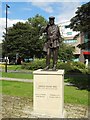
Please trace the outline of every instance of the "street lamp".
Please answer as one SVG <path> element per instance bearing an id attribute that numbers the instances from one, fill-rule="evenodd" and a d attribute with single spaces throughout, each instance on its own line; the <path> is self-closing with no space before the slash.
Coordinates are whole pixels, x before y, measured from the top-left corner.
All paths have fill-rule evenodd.
<path id="1" fill-rule="evenodd" d="M 7 20 L 8 8 L 9 8 L 11 7 L 6 4 L 6 61 L 5 68 L 5 72 L 7 72 Z"/>

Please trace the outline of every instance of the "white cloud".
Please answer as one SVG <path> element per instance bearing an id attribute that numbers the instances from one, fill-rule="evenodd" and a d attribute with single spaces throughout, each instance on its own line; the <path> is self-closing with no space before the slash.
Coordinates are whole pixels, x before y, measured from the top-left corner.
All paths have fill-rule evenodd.
<path id="1" fill-rule="evenodd" d="M 73 3 L 69 2 L 65 3 L 62 2 L 60 6 L 60 15 L 59 13 L 56 17 L 56 22 L 59 23 L 66 21 L 68 21 L 73 17 L 75 16 L 75 12 L 77 11 L 77 7 L 78 7 L 82 4 L 79 2 L 71 2 Z"/>
<path id="2" fill-rule="evenodd" d="M 53 9 L 49 2 L 34 2 L 33 0 L 32 5 L 36 6 L 49 13 L 52 13 L 53 11 Z M 44 1 L 45 0 L 43 0 L 43 1 Z"/>
<path id="3" fill-rule="evenodd" d="M 11 0 L 13 3 L 14 1 L 17 2 L 21 2 L 19 1 L 24 2 L 22 1 L 27 2 L 31 2 L 32 4 L 33 5 L 38 7 L 42 9 L 48 13 L 53 14 L 51 15 L 55 14 L 56 22 L 57 23 L 59 23 L 70 20 L 75 14 L 76 9 L 77 11 L 77 7 L 78 7 L 82 4 L 80 3 L 84 0 L 72 0 L 74 1 L 70 0 L 47 0 L 49 1 L 43 0 L 25 0 L 27 1 L 23 0 L 13 0 L 13 1 Z M 2 37 L 1 37 L 3 32 L 5 29 L 5 18 L 0 18 L 0 27 L 1 25 L 0 30 L 0 41 Z M 18 22 L 19 21 L 24 22 L 24 20 L 12 20 L 8 19 L 8 27 L 9 27 Z M 60 7 L 57 8 L 59 9 L 54 9 L 52 6 L 53 1 L 54 2 L 60 2 Z M 31 8 L 27 8 L 27 10 L 31 10 Z M 10 3 L 10 0 L 8 0 L 7 1 L 7 2 L 9 1 Z M 89 1 L 87 0 L 83 2 Z M 4 1 L 6 0 L 4 0 L 2 0 Z M 56 15 L 55 13 L 56 11 Z"/>
<path id="4" fill-rule="evenodd" d="M 32 0 L 28 0 L 28 1 L 31 1 L 32 5 L 39 7 L 39 8 L 43 9 L 44 11 L 48 13 L 53 13 L 56 10 L 57 10 L 52 7 L 52 3 L 54 4 L 54 3 L 62 4 L 62 9 L 63 11 L 61 11 L 65 13 L 66 10 L 67 16 L 70 12 L 73 12 L 73 10 L 75 10 L 77 6 L 80 5 L 81 2 L 80 1 L 82 0 L 79 0 L 77 1 L 77 0 L 76 1 L 72 1 L 72 0 L 61 0 L 61 3 L 60 0 L 48 0 L 47 2 L 46 0 L 42 0 L 41 2 L 40 0 L 33 0 L 33 1 Z M 57 8 L 57 5 L 56 8 Z M 69 11 L 69 13 L 68 12 Z M 60 6 L 61 7 L 61 6 Z M 70 10 L 70 11 L 69 10 Z M 71 10 L 72 10 L 72 11 Z"/>
<path id="5" fill-rule="evenodd" d="M 48 0 L 50 1 L 54 1 L 52 2 L 45 2 L 45 0 L 42 0 L 42 2 L 34 2 L 39 0 L 33 0 L 32 5 L 36 6 L 53 15 L 55 15 L 56 21 L 56 23 L 60 23 L 65 21 L 69 21 L 73 16 L 74 18 L 75 13 L 77 9 L 77 6 L 78 8 L 81 4 L 81 2 L 57 2 L 58 4 L 58 9 L 57 6 L 54 6 L 57 8 L 52 7 L 52 3 L 53 5 L 55 1 L 59 1 L 57 0 Z M 59 5 L 60 3 L 60 7 Z"/>
<path id="6" fill-rule="evenodd" d="M 3 38 L 2 37 L 4 31 L 5 33 L 6 22 L 6 18 L 0 18 L 0 43 L 1 43 Z M 19 19 L 15 20 L 7 19 L 7 27 L 11 27 L 12 25 L 17 23 L 18 22 L 25 22 L 25 20 L 17 20 Z"/>

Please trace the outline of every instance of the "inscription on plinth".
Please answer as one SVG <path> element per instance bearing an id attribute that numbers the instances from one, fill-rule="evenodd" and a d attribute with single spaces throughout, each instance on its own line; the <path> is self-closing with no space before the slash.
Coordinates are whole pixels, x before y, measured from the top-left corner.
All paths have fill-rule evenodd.
<path id="1" fill-rule="evenodd" d="M 63 116 L 64 98 L 64 89 L 63 85 L 64 79 L 64 70 L 52 71 L 43 71 L 40 69 L 36 71 L 34 71 L 34 91 L 33 102 L 33 106 L 34 112 L 35 112 L 41 115 L 43 114 L 51 117 L 59 117 L 59 118 Z"/>

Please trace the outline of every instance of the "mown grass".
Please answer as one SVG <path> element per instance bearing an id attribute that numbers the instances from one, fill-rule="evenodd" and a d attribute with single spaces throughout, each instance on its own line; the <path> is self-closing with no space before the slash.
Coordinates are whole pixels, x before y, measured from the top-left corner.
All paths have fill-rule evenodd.
<path id="1" fill-rule="evenodd" d="M 70 86 L 65 86 L 64 91 L 64 95 L 65 103 L 79 104 L 88 105 L 88 91 L 86 90 L 81 90 L 76 88 L 78 87 Z"/>
<path id="2" fill-rule="evenodd" d="M 33 83 L 29 83 L 17 82 L 6 81 L 2 81 L 2 83 L 1 85 L 1 80 L 0 82 L 0 86 L 2 85 L 2 94 L 10 95 L 13 96 L 17 96 L 28 97 L 32 99 L 33 97 Z M 75 87 L 71 86 L 65 86 L 64 89 L 64 101 L 65 103 L 78 104 L 87 106 L 88 104 L 88 91 L 84 90 L 80 90 Z"/>
<path id="3" fill-rule="evenodd" d="M 21 65 L 7 65 L 7 69 L 10 70 L 22 70 Z M 0 64 L 0 67 L 2 67 L 2 69 L 5 69 L 5 65 L 4 64 Z"/>
<path id="4" fill-rule="evenodd" d="M 22 70 L 21 65 L 8 65 L 8 70 Z"/>
<path id="5" fill-rule="evenodd" d="M 19 72 L 6 72 L 8 73 L 2 72 L 2 77 L 14 78 L 27 79 L 33 79 L 33 74 L 25 73 L 21 72 L 23 73 Z"/>
<path id="6" fill-rule="evenodd" d="M 14 82 L 8 81 L 2 81 L 2 95 L 3 94 L 14 96 L 28 97 L 32 99 L 33 95 L 33 84 L 31 83 L 15 82 L 14 80 Z M 1 80 L 0 82 L 1 83 Z M 1 85 L 1 84 L 0 84 L 0 85 Z"/>

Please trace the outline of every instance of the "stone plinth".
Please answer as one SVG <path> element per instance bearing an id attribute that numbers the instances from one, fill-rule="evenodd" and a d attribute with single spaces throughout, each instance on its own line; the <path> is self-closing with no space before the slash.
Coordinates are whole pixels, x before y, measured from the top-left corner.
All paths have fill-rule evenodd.
<path id="1" fill-rule="evenodd" d="M 44 71 L 40 69 L 38 70 L 37 70 L 33 72 L 34 76 L 34 86 L 33 103 L 33 107 L 34 113 L 42 116 L 44 115 L 45 116 L 53 118 L 53 117 L 58 118 L 63 118 L 64 106 L 64 70 L 50 71 L 51 70 L 45 71 Z"/>

